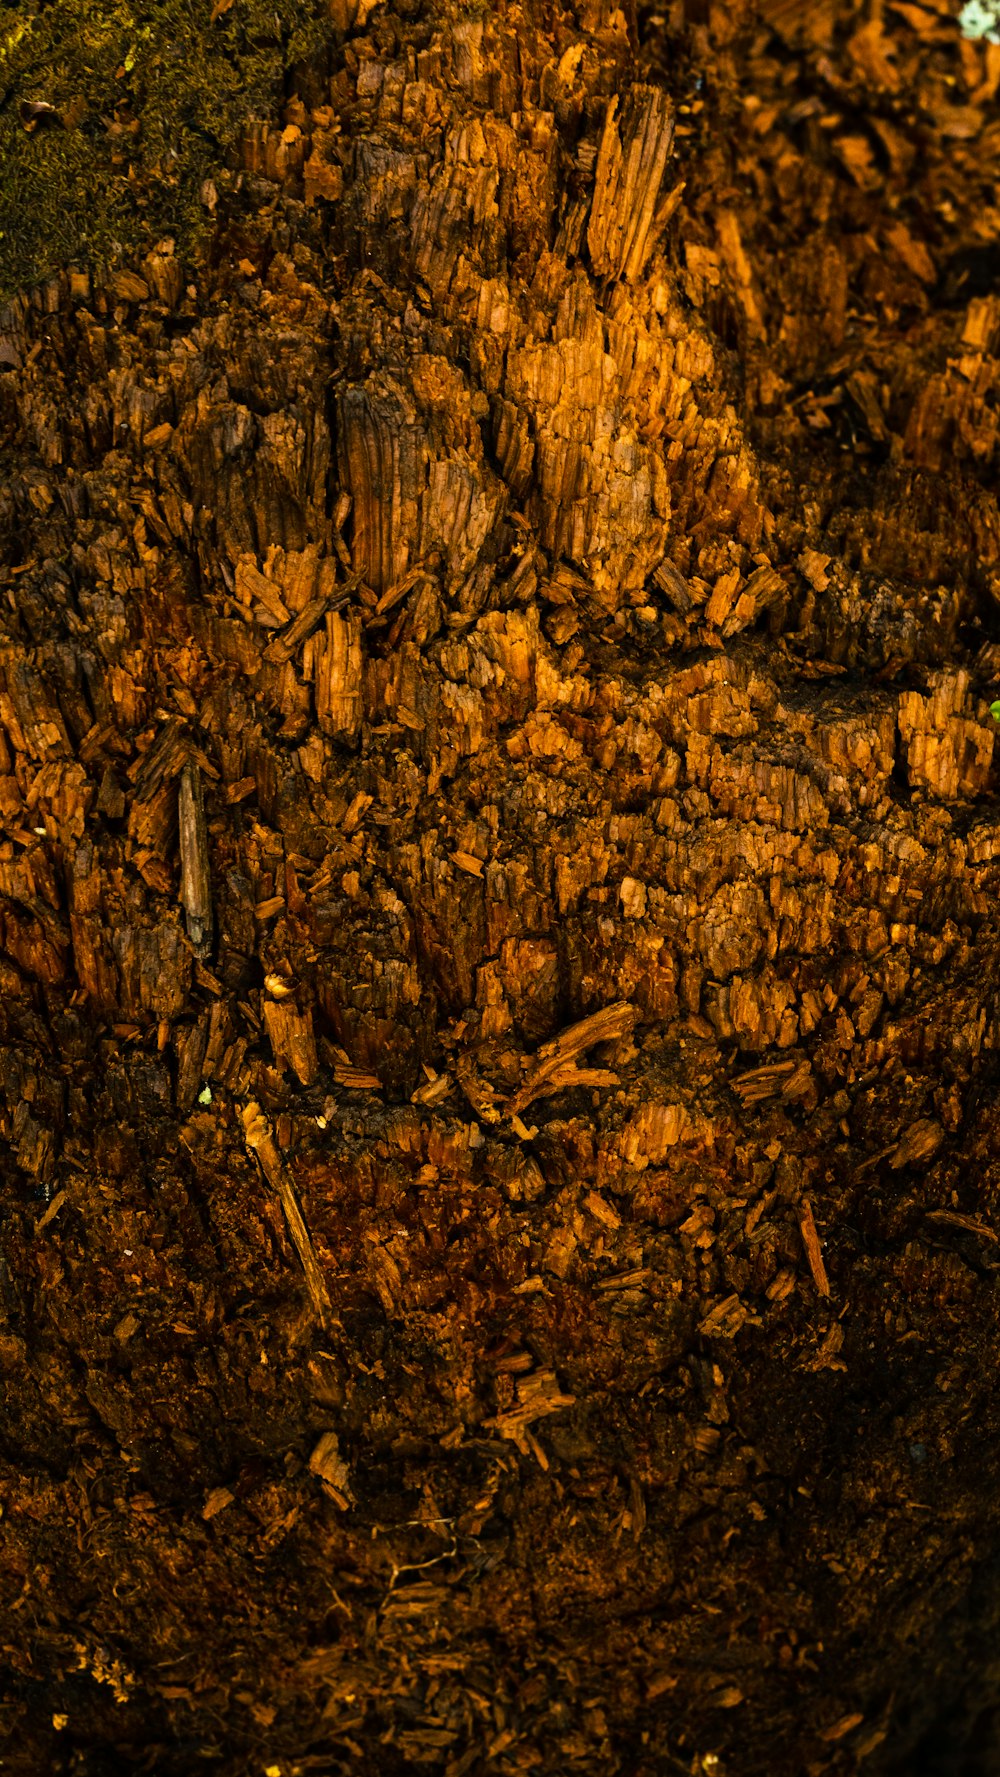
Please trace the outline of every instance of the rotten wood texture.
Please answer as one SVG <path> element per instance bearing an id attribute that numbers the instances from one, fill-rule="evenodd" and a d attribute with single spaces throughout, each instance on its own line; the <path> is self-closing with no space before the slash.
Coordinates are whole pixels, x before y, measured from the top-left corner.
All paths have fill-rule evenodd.
<path id="1" fill-rule="evenodd" d="M 208 846 L 201 778 L 197 765 L 186 765 L 181 772 L 179 795 L 179 841 L 181 881 L 181 898 L 184 908 L 188 935 L 197 955 L 205 959 L 211 952 L 213 920 Z"/>
<path id="2" fill-rule="evenodd" d="M 257 1103 L 252 1100 L 242 1107 L 241 1114 L 246 1145 L 256 1155 L 265 1176 L 278 1196 L 304 1272 L 307 1288 L 320 1326 L 323 1330 L 332 1316 L 332 1308 L 323 1272 L 301 1212 L 292 1180 L 282 1161 L 266 1118 Z"/>
<path id="3" fill-rule="evenodd" d="M 997 1770 L 998 1302 L 998 811 L 992 699 L 1000 686 L 999 314 L 993 245 L 1000 48 L 962 41 L 947 4 L 676 4 L 654 15 L 597 1 L 463 12 L 336 0 L 330 65 L 296 70 L 282 114 L 249 128 L 239 169 L 219 174 L 214 236 L 198 264 L 180 266 L 169 237 L 104 280 L 76 267 L 0 314 L 0 1133 L 3 1145 L 0 1735 L 13 1773 L 322 1771 L 837 1777 L 943 1772 L 955 1747 Z"/>

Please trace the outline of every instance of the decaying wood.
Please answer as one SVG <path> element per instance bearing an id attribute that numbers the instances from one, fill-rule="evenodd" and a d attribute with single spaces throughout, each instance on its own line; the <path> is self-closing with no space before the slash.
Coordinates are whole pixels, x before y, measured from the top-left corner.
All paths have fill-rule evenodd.
<path id="1" fill-rule="evenodd" d="M 315 1079 L 318 1069 L 317 1049 L 313 1033 L 311 1010 L 301 1011 L 294 1004 L 278 1002 L 270 998 L 263 1005 L 264 1020 L 276 1062 L 290 1064 L 298 1080 L 304 1085 L 308 1085 Z"/>
<path id="2" fill-rule="evenodd" d="M 207 834 L 201 778 L 197 765 L 188 764 L 182 769 L 180 777 L 179 804 L 180 855 L 181 863 L 181 897 L 185 912 L 188 934 L 197 955 L 205 958 L 211 953 L 213 921 Z"/>
<path id="3" fill-rule="evenodd" d="M 251 1100 L 241 1111 L 246 1146 L 256 1155 L 266 1178 L 279 1197 L 289 1229 L 301 1262 L 311 1300 L 320 1326 L 325 1327 L 334 1316 L 325 1279 L 299 1206 L 293 1183 L 282 1161 L 266 1119 L 257 1103 Z"/>
<path id="4" fill-rule="evenodd" d="M 636 1017 L 636 1009 L 625 1001 L 603 1009 L 578 1022 L 540 1049 L 538 1062 L 521 1088 L 510 1100 L 506 1110 L 512 1115 L 518 1115 L 535 1099 L 574 1086 L 606 1086 L 619 1084 L 618 1075 L 608 1069 L 578 1068 L 576 1059 L 597 1044 L 616 1041 L 631 1033 Z"/>
<path id="5" fill-rule="evenodd" d="M 5 1216 L 0 1272 L 5 1737 L 44 1771 L 65 1763 L 261 1767 L 617 1775 L 717 1769 L 734 1777 L 900 1777 L 968 1739 L 996 1766 L 995 1614 L 996 1258 L 1000 1196 L 997 765 L 1000 329 L 987 203 L 1000 49 L 962 41 L 948 6 L 676 5 L 653 15 L 603 4 L 399 8 L 333 0 L 330 60 L 291 74 L 283 114 L 249 127 L 202 259 L 183 265 L 170 237 L 107 276 L 73 267 L 0 314 L 0 1100 Z"/>
<path id="6" fill-rule="evenodd" d="M 802 1240 L 811 1273 L 818 1293 L 825 1298 L 830 1295 L 829 1281 L 822 1255 L 822 1249 L 811 1204 L 808 1198 L 804 1198 L 799 1208 L 799 1223 Z"/>
<path id="7" fill-rule="evenodd" d="M 325 1492 L 342 1510 L 346 1510 L 352 1502 L 349 1480 L 349 1467 L 339 1453 L 339 1442 L 336 1432 L 328 1431 L 323 1433 L 312 1452 L 309 1461 L 309 1469 L 321 1479 Z"/>

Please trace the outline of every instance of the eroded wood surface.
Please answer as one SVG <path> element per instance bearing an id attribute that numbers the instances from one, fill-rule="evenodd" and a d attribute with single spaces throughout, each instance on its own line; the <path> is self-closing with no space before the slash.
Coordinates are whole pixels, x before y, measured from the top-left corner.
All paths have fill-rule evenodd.
<path id="1" fill-rule="evenodd" d="M 995 731 L 1000 542 L 995 492 L 1000 301 L 984 283 L 1000 49 L 962 42 L 946 5 L 675 7 L 657 21 L 601 5 L 408 13 L 337 0 L 331 68 L 302 71 L 284 114 L 250 129 L 205 264 L 182 268 L 169 241 L 104 283 L 70 272 L 0 316 L 0 1131 L 4 1137 L 2 1607 L 9 1769 L 219 1771 L 718 1773 L 726 1777 L 909 1771 L 996 1701 L 976 1640 L 996 1609 L 997 874 Z"/>

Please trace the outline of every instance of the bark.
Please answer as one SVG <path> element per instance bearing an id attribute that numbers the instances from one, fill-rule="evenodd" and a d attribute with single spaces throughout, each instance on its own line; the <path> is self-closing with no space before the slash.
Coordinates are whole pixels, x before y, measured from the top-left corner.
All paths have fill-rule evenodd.
<path id="1" fill-rule="evenodd" d="M 998 1769 L 997 1118 L 995 695 L 1000 539 L 994 483 L 1000 310 L 981 230 L 994 164 L 1000 49 L 962 42 L 943 6 L 614 9 L 609 0 L 477 10 L 334 0 L 331 63 L 299 70 L 283 116 L 248 127 L 207 257 L 183 266 L 170 241 L 103 281 L 78 268 L 18 297 L 0 318 L 0 1015 L 3 1729 L 10 1771 L 220 1770 L 785 1775 Z"/>

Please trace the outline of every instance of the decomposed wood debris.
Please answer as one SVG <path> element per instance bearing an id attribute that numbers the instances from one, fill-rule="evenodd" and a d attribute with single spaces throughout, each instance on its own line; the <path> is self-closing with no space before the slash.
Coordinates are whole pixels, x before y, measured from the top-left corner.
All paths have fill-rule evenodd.
<path id="1" fill-rule="evenodd" d="M 353 1502 L 350 1489 L 348 1465 L 340 1455 L 337 1434 L 330 1430 L 321 1435 L 309 1459 L 309 1469 L 320 1478 L 325 1491 L 343 1511 Z"/>
<path id="2" fill-rule="evenodd" d="M 888 1163 L 893 1170 L 899 1170 L 905 1166 L 927 1163 L 934 1155 L 944 1140 L 944 1129 L 935 1119 L 921 1119 L 911 1125 L 892 1153 Z"/>
<path id="3" fill-rule="evenodd" d="M 300 1209 L 291 1179 L 282 1161 L 266 1118 L 256 1102 L 250 1101 L 241 1111 L 247 1148 L 255 1153 L 267 1180 L 279 1196 L 289 1229 L 301 1261 L 308 1290 L 321 1326 L 325 1328 L 333 1313 L 325 1281 Z"/>
<path id="4" fill-rule="evenodd" d="M 506 1106 L 508 1116 L 519 1116 L 533 1100 L 571 1086 L 605 1086 L 619 1084 L 618 1075 L 606 1069 L 579 1069 L 576 1064 L 577 1058 L 595 1044 L 619 1040 L 631 1033 L 637 1017 L 637 1010 L 630 1002 L 617 1002 L 572 1025 L 538 1051 L 535 1068 Z"/>
<path id="5" fill-rule="evenodd" d="M 13 1525 L 13 1607 L 51 1668 L 73 1666 L 74 1601 L 86 1587 L 88 1698 L 54 1693 L 19 1721 L 27 1768 L 52 1769 L 51 1723 L 114 1739 L 116 1642 L 149 1625 L 136 1687 L 168 1702 L 192 1748 L 250 1733 L 261 1770 L 420 1768 L 466 1777 L 608 1769 L 617 1722 L 649 1704 L 653 1743 L 624 1766 L 746 1773 L 749 1737 L 790 1745 L 782 1772 L 853 1769 L 912 1712 L 930 1651 L 953 1690 L 966 1686 L 958 1638 L 939 1646 L 949 1592 L 924 1586 L 929 1538 L 989 1561 L 994 1488 L 977 1449 L 1000 1236 L 990 1188 L 993 906 L 999 865 L 1000 645 L 976 620 L 1000 602 L 1000 538 L 984 466 L 1000 445 L 1000 284 L 977 193 L 997 135 L 1000 44 L 957 40 L 956 22 L 1000 0 L 731 4 L 726 29 L 685 32 L 684 68 L 660 77 L 684 15 L 719 22 L 707 0 L 650 9 L 622 8 L 520 6 L 516 32 L 463 8 L 332 0 L 329 80 L 302 63 L 239 125 L 230 168 L 203 182 L 212 241 L 136 241 L 107 275 L 78 263 L 0 301 L 0 984 L 0 1121 L 11 1208 L 0 1258 L 0 1390 L 11 1404 L 2 1516 Z M 61 160 L 42 89 L 46 23 L 68 7 L 6 7 L 33 20 L 3 76 L 34 113 L 19 226 L 39 222 Z M 858 1525 L 843 1501 L 871 1495 L 872 1440 L 840 1438 L 843 1488 L 785 1486 L 766 1468 L 824 1471 L 838 1396 L 860 1423 L 883 1417 L 882 1368 L 903 1384 L 878 1455 L 879 1524 Z M 152 129 L 140 44 L 109 139 L 141 202 Z M 197 14 L 206 51 L 239 58 L 248 3 L 172 0 L 149 14 Z M 228 1624 L 177 1631 L 222 1592 L 239 1596 L 241 1677 L 220 1688 Z M 95 1413 L 177 1500 L 137 1493 L 94 1442 Z M 876 1715 L 900 1595 L 921 1597 L 894 1702 Z M 60 1476 L 38 1461 L 33 1394 L 59 1409 Z M 224 1196 L 235 1165 L 244 1180 L 224 1205 L 225 1288 L 198 1207 Z M 491 1597 L 506 1623 L 534 1622 L 531 1672 L 510 1637 L 481 1633 Z M 832 1655 L 846 1612 L 873 1625 L 844 1674 Z M 229 1415 L 245 1423 L 217 1475 L 204 1433 Z M 523 1560 L 548 1502 L 553 1559 Z M 211 1555 L 172 1573 L 166 1611 L 161 1572 L 179 1545 Z M 33 265 L 0 229 L 11 285 Z M 281 1277 L 266 1275 L 272 1231 L 289 1240 Z M 677 1565 L 668 1525 L 688 1523 L 692 1558 Z M 590 1635 L 617 1614 L 606 1661 Z M 750 374 L 732 388 L 734 342 Z"/>
<path id="6" fill-rule="evenodd" d="M 534 1454 L 542 1467 L 547 1469 L 548 1463 L 528 1428 L 538 1419 L 575 1405 L 576 1396 L 562 1393 L 555 1372 L 544 1370 L 517 1379 L 517 1404 L 483 1423 L 487 1426 L 496 1429 L 503 1439 L 514 1442 L 523 1455 Z"/>
<path id="7" fill-rule="evenodd" d="M 826 1297 L 830 1296 L 830 1286 L 823 1259 L 821 1246 L 809 1198 L 804 1198 L 799 1208 L 799 1225 L 804 1248 L 813 1280 L 820 1295 Z"/>
<path id="8" fill-rule="evenodd" d="M 348 1089 L 357 1090 L 378 1091 L 382 1090 L 382 1083 L 379 1076 L 369 1070 L 338 1062 L 333 1069 L 333 1078 L 336 1084 Z"/>
<path id="9" fill-rule="evenodd" d="M 481 877 L 483 873 L 483 864 L 479 859 L 461 850 L 457 850 L 451 854 L 453 862 L 463 871 L 474 876 Z"/>
<path id="10" fill-rule="evenodd" d="M 254 911 L 254 919 L 260 923 L 266 922 L 282 911 L 285 905 L 284 895 L 274 895 L 256 904 Z"/>
<path id="11" fill-rule="evenodd" d="M 637 1267 L 628 1271 L 598 1280 L 596 1287 L 599 1292 L 606 1293 L 627 1290 L 648 1282 L 651 1276 L 651 1271 L 649 1267 Z"/>
<path id="12" fill-rule="evenodd" d="M 711 1307 L 698 1325 L 698 1331 L 702 1336 L 733 1337 L 751 1317 L 737 1294 L 732 1294 Z"/>
<path id="13" fill-rule="evenodd" d="M 425 1107 L 431 1107 L 440 1103 L 449 1095 L 452 1085 L 450 1075 L 438 1073 L 424 1063 L 425 1083 L 411 1095 L 411 1103 L 421 1104 Z"/>
<path id="14" fill-rule="evenodd" d="M 35 1225 L 36 1234 L 41 1233 L 57 1215 L 69 1197 L 68 1190 L 63 1189 L 52 1198 L 44 1212 Z"/>
<path id="15" fill-rule="evenodd" d="M 926 1212 L 926 1220 L 937 1224 L 955 1227 L 978 1236 L 994 1243 L 1000 1242 L 1000 1237 L 992 1228 L 973 1217 L 957 1212 L 942 1210 L 934 1210 Z M 54 1213 L 54 1206 L 48 1213 Z"/>
<path id="16" fill-rule="evenodd" d="M 206 822 L 199 766 L 192 763 L 185 766 L 181 772 L 179 794 L 179 816 L 181 871 L 181 897 L 184 908 L 188 935 L 197 955 L 203 959 L 210 955 L 213 923 Z"/>
<path id="17" fill-rule="evenodd" d="M 211 1490 L 206 1499 L 203 1507 L 201 1516 L 204 1521 L 209 1521 L 233 1502 L 235 1495 L 231 1490 L 222 1485 Z"/>
<path id="18" fill-rule="evenodd" d="M 747 1107 L 779 1096 L 787 1100 L 793 1100 L 806 1096 L 812 1077 L 812 1070 L 808 1060 L 789 1060 L 767 1065 L 750 1071 L 733 1081 L 733 1089 Z"/>
<path id="19" fill-rule="evenodd" d="M 863 1722 L 864 1718 L 861 1713 L 851 1713 L 843 1716 L 829 1727 L 819 1732 L 819 1739 L 828 1742 L 835 1742 L 853 1730 Z"/>
<path id="20" fill-rule="evenodd" d="M 839 1322 L 835 1322 L 823 1332 L 821 1344 L 812 1356 L 803 1361 L 802 1367 L 807 1370 L 816 1371 L 827 1369 L 845 1371 L 848 1366 L 837 1356 L 843 1347 L 845 1338 L 843 1326 Z"/>
<path id="21" fill-rule="evenodd" d="M 328 611 L 338 613 L 347 605 L 360 580 L 360 575 L 354 575 L 347 584 L 315 596 L 304 607 L 268 645 L 264 651 L 264 659 L 282 665 L 292 658 L 298 650 L 320 625 Z"/>

